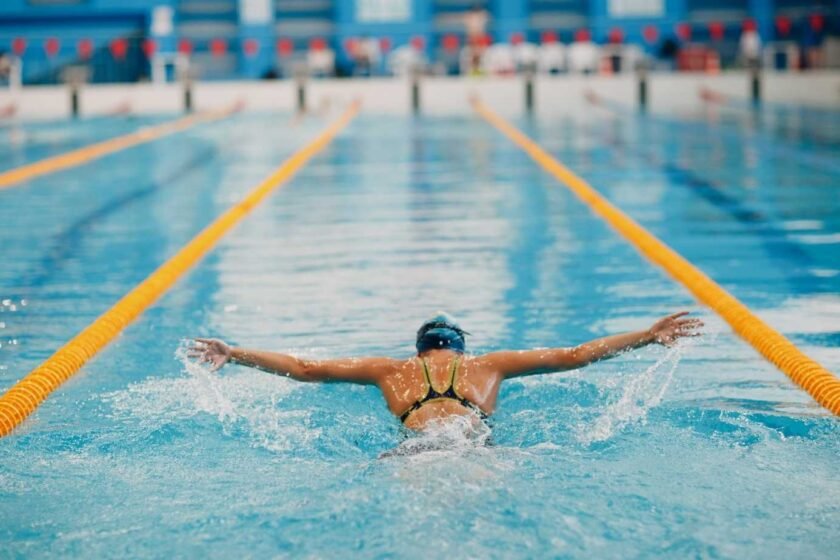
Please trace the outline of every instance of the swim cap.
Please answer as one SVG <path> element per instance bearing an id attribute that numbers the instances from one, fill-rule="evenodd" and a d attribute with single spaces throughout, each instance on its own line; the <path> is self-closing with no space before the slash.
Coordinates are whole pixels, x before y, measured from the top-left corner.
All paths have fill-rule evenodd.
<path id="1" fill-rule="evenodd" d="M 465 342 L 464 335 L 469 333 L 460 328 L 457 323 L 452 317 L 445 313 L 440 312 L 422 324 L 417 333 L 416 346 L 418 353 L 433 349 L 447 349 L 462 353 L 465 351 Z"/>

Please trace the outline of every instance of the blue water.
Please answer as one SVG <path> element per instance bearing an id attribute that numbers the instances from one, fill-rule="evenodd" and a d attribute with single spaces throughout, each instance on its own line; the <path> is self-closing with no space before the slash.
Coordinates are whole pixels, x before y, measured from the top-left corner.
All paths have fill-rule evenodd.
<path id="1" fill-rule="evenodd" d="M 836 420 L 612 231 L 502 136 L 476 117 L 410 119 L 363 114 L 285 187 L 264 202 L 185 278 L 47 401 L 0 446 L 0 557 L 339 557 L 575 557 L 830 558 L 840 545 L 840 429 Z M 840 372 L 840 135 L 837 114 L 771 106 L 759 114 L 744 110 L 643 116 L 613 111 L 516 124 L 655 234 L 686 256 L 828 368 Z M 322 128 L 327 120 L 278 114 L 244 114 L 152 142 L 0 193 L 0 390 L 6 389 L 107 308 Z M 450 311 L 471 333 L 471 351 L 577 344 L 590 338 L 648 326 L 661 315 L 688 308 L 707 322 L 706 335 L 673 349 L 647 348 L 582 370 L 506 382 L 492 424 L 492 446 L 478 446 L 449 432 L 450 449 L 379 461 L 378 454 L 404 444 L 402 432 L 374 387 L 303 384 L 234 366 L 213 374 L 182 359 L 184 338 L 213 335 L 234 343 L 316 357 L 379 354 L 409 356 L 417 324 L 439 308 Z M 45 147 L 31 128 L 32 144 L 0 142 L 0 168 L 5 169 L 143 125 L 115 118 L 43 127 L 61 146 Z"/>
<path id="2" fill-rule="evenodd" d="M 163 116 L 136 116 L 129 115 L 109 118 L 99 117 L 82 119 L 75 121 L 57 121 L 31 122 L 10 121 L 0 124 L 0 169 L 6 170 L 52 156 L 64 153 L 77 148 L 117 136 L 130 133 L 147 126 L 152 126 L 168 118 Z"/>

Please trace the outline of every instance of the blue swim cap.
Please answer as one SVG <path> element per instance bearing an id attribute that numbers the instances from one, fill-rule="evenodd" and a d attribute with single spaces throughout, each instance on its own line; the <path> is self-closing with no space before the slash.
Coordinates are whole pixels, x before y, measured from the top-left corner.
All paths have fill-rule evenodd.
<path id="1" fill-rule="evenodd" d="M 464 335 L 469 333 L 460 328 L 455 320 L 446 313 L 441 312 L 423 323 L 417 333 L 416 346 L 418 354 L 433 349 L 447 349 L 462 353 L 465 351 L 465 342 Z"/>

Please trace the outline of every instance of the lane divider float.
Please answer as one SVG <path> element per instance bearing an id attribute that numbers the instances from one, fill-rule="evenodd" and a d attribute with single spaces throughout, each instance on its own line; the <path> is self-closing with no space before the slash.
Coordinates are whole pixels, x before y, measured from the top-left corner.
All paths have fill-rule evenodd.
<path id="1" fill-rule="evenodd" d="M 173 256 L 87 327 L 0 397 L 0 437 L 7 435 L 29 415 L 53 391 L 77 371 L 170 288 L 187 271 L 212 249 L 223 236 L 271 193 L 284 184 L 313 157 L 327 147 L 337 134 L 347 126 L 359 112 L 359 103 L 355 102 L 337 119 L 308 144 L 296 152 L 237 203 L 204 229 Z"/>
<path id="2" fill-rule="evenodd" d="M 226 117 L 239 110 L 239 105 L 227 109 L 198 113 L 160 124 L 143 128 L 132 133 L 106 140 L 22 166 L 0 173 L 0 189 L 10 188 L 35 178 L 85 164 L 113 153 L 158 139 L 187 129 L 200 124 L 215 121 Z"/>
<path id="3" fill-rule="evenodd" d="M 653 263 L 661 267 L 686 288 L 700 301 L 710 307 L 730 325 L 735 332 L 812 396 L 817 402 L 836 415 L 840 415 L 840 379 L 805 354 L 784 336 L 764 322 L 742 303 L 699 269 L 612 204 L 584 180 L 575 174 L 528 137 L 477 99 L 473 99 L 472 104 L 476 112 L 525 152 L 546 171 L 568 188 L 596 214 L 603 219 Z"/>

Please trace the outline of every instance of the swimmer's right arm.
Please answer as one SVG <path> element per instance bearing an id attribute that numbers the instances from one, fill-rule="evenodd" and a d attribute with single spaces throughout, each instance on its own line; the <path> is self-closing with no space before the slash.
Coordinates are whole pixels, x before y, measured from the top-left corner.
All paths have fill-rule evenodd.
<path id="1" fill-rule="evenodd" d="M 398 365 L 399 361 L 388 358 L 350 358 L 330 360 L 304 360 L 290 355 L 246 348 L 232 347 L 219 340 L 198 338 L 188 355 L 211 365 L 214 369 L 218 369 L 228 362 L 255 368 L 266 372 L 289 377 L 301 382 L 347 382 L 363 384 L 374 384 Z"/>

